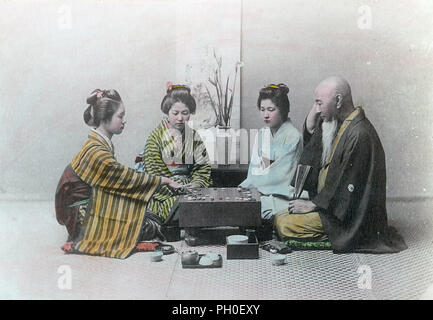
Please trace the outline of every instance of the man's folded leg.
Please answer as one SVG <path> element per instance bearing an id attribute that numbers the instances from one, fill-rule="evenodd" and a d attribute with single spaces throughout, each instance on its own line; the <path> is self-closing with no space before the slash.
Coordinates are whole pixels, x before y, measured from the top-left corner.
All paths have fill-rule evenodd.
<path id="1" fill-rule="evenodd" d="M 324 241 L 329 240 L 323 230 L 323 226 L 318 212 L 314 212 L 303 214 L 290 214 L 287 209 L 275 215 L 274 222 L 274 227 L 279 237 L 282 241 L 293 240 L 318 241 Z"/>

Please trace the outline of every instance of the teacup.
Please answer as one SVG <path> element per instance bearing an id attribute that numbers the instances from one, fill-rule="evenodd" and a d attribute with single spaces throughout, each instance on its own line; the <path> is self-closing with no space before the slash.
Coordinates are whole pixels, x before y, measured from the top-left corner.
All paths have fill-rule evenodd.
<path id="1" fill-rule="evenodd" d="M 212 252 L 210 252 L 205 255 L 205 256 L 210 259 L 214 262 L 218 261 L 220 258 L 219 254 Z"/>
<path id="2" fill-rule="evenodd" d="M 278 254 L 271 256 L 271 261 L 273 265 L 282 265 L 286 263 L 286 255 Z"/>
<path id="3" fill-rule="evenodd" d="M 157 262 L 162 261 L 163 252 L 159 251 L 155 251 L 151 253 L 150 258 L 152 262 Z"/>
<path id="4" fill-rule="evenodd" d="M 202 256 L 199 261 L 199 264 L 203 266 L 208 266 L 213 264 L 213 260 L 210 258 L 206 256 Z"/>

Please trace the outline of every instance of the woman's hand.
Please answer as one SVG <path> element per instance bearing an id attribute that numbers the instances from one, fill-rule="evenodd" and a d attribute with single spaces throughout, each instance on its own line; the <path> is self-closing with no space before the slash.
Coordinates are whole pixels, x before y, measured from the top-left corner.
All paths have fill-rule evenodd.
<path id="1" fill-rule="evenodd" d="M 315 211 L 317 208 L 315 204 L 311 201 L 305 200 L 294 200 L 289 202 L 288 211 L 292 214 L 303 214 Z"/>
<path id="2" fill-rule="evenodd" d="M 271 164 L 271 160 L 265 157 L 263 157 L 261 158 L 262 164 L 262 168 L 264 169 L 268 168 Z"/>
<path id="3" fill-rule="evenodd" d="M 191 191 L 191 189 L 200 188 L 201 188 L 201 185 L 197 182 L 191 182 L 187 184 L 183 186 L 183 187 L 189 191 Z"/>
<path id="4" fill-rule="evenodd" d="M 170 188 L 174 190 L 178 189 L 182 187 L 182 185 L 169 178 L 165 177 L 161 177 L 161 185 L 166 185 Z"/>

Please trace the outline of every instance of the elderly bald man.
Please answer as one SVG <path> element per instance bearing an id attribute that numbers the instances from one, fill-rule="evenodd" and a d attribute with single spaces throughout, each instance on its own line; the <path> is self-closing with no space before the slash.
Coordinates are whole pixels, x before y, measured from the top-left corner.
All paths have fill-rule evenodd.
<path id="1" fill-rule="evenodd" d="M 350 252 L 385 253 L 398 252 L 407 248 L 403 240 L 397 233 L 395 229 L 388 226 L 386 204 L 386 171 L 384 150 L 374 127 L 366 117 L 364 110 L 360 107 L 355 108 L 352 99 L 351 89 L 347 81 L 340 77 L 331 77 L 322 81 L 316 88 L 314 104 L 304 123 L 304 150 L 299 163 L 312 167 L 303 188 L 309 192 L 310 200 L 295 200 L 290 202 L 287 211 L 277 214 L 274 221 L 276 232 L 282 240 L 294 239 L 310 241 L 325 240 L 329 239 L 334 252 Z"/>

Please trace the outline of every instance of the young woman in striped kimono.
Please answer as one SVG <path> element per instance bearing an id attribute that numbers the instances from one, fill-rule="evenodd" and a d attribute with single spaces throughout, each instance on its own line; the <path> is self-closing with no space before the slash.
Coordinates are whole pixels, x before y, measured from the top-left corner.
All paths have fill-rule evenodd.
<path id="1" fill-rule="evenodd" d="M 197 132 L 187 125 L 190 115 L 194 113 L 196 108 L 196 103 L 188 87 L 181 85 L 169 86 L 166 95 L 163 99 L 161 105 L 162 112 L 167 115 L 154 130 L 150 133 L 144 149 L 136 159 L 136 171 L 169 177 L 186 188 L 208 187 L 211 183 L 211 167 L 205 146 Z M 173 217 L 179 197 L 168 188 L 163 187 L 154 193 L 149 202 L 149 209 L 156 213 L 163 221 Z"/>
<path id="2" fill-rule="evenodd" d="M 89 106 L 84 114 L 84 119 L 87 124 L 92 127 L 88 140 L 66 169 L 59 183 L 56 194 L 56 214 L 59 222 L 67 225 L 71 241 L 65 244 L 62 248 L 65 252 L 87 254 L 118 258 L 126 258 L 133 252 L 139 242 L 143 227 L 146 222 L 145 212 L 149 200 L 156 190 L 161 187 L 178 188 L 182 186 L 169 178 L 155 174 L 138 173 L 134 170 L 118 163 L 114 156 L 114 147 L 111 141 L 113 134 L 119 134 L 123 131 L 125 124 L 125 108 L 118 93 L 114 90 L 102 90 L 96 89 L 87 100 Z M 88 204 L 84 204 L 86 197 L 90 196 Z M 76 202 L 71 206 L 71 200 Z"/>

